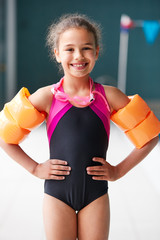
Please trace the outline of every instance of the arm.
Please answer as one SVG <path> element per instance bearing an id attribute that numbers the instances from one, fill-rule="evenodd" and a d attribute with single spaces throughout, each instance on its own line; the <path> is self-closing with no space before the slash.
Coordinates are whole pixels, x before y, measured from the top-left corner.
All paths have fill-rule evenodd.
<path id="1" fill-rule="evenodd" d="M 19 145 L 15 144 L 9 144 L 5 143 L 1 138 L 0 141 L 0 147 L 2 147 L 5 152 L 14 160 L 32 174 L 33 174 L 38 177 L 44 179 L 55 179 L 60 180 L 64 179 L 64 176 L 62 176 L 63 175 L 67 175 L 69 168 L 68 166 L 62 166 L 67 164 L 65 163 L 67 162 L 63 161 L 54 159 L 52 160 L 48 159 L 45 163 L 39 164 L 31 158 L 23 151 Z M 36 109 L 40 111 L 46 111 L 48 114 L 52 99 L 52 95 L 50 94 L 49 87 L 44 88 L 40 89 L 33 94 L 29 97 L 30 102 L 34 105 Z M 62 173 L 62 169 L 63 171 L 64 169 L 63 174 Z M 61 176 L 56 176 L 60 174 Z"/>
<path id="2" fill-rule="evenodd" d="M 35 176 L 41 179 L 49 179 L 62 180 L 65 178 L 64 175 L 68 175 L 69 174 L 71 169 L 70 168 L 69 166 L 66 166 L 68 162 L 57 159 L 50 159 L 40 164 L 35 161 L 26 154 L 19 145 L 7 144 L 1 139 L 0 140 L 0 147 L 4 148 L 3 149 L 13 160 L 19 164 L 29 172 Z"/>
<path id="3" fill-rule="evenodd" d="M 90 167 L 87 168 L 87 172 L 89 175 L 93 175 L 93 179 L 95 180 L 99 180 L 114 181 L 119 179 L 129 172 L 129 171 L 142 161 L 151 151 L 156 145 L 158 141 L 158 137 L 157 137 L 153 139 L 142 148 L 140 149 L 135 148 L 124 160 L 117 165 L 115 166 L 110 165 L 105 159 L 101 158 L 94 157 L 92 161 L 99 162 L 103 165 L 102 166 L 98 166 Z"/>
<path id="4" fill-rule="evenodd" d="M 135 148 L 122 162 L 117 165 L 117 170 L 118 176 L 117 176 L 118 178 L 122 177 L 129 171 L 144 159 L 152 150 L 157 144 L 159 139 L 159 137 L 157 136 L 149 142 L 143 147 L 140 149 Z"/>
<path id="5" fill-rule="evenodd" d="M 118 179 L 122 177 L 146 157 L 156 145 L 158 142 L 158 137 L 155 137 L 155 138 L 148 142 L 145 146 L 140 149 L 135 148 L 125 159 L 116 166 L 112 166 L 107 162 L 104 159 L 95 157 L 93 161 L 101 162 L 102 166 L 98 166 L 92 167 L 87 168 L 87 173 L 91 175 L 93 175 L 93 179 L 98 180 L 106 180 L 113 181 Z M 110 105 L 111 112 L 114 110 L 119 110 L 119 109 L 124 107 L 129 101 L 128 97 L 119 90 L 113 87 L 105 87 L 106 93 L 107 98 Z"/>
<path id="6" fill-rule="evenodd" d="M 39 164 L 36 162 L 32 159 L 23 151 L 19 145 L 13 144 L 9 144 L 5 143 L 0 137 L 0 147 L 15 161 L 23 167 L 29 172 L 32 174 L 33 174 L 35 167 Z"/>

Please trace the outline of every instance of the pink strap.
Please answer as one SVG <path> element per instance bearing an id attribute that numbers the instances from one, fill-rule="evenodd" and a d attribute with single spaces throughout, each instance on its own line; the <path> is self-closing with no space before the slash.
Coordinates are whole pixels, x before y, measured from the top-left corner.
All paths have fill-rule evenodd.
<path id="1" fill-rule="evenodd" d="M 103 93 L 101 93 L 97 91 L 92 91 L 93 94 L 98 94 L 104 101 L 104 102 L 108 108 L 108 103 L 106 99 L 102 94 Z"/>
<path id="2" fill-rule="evenodd" d="M 94 104 L 91 104 L 90 106 L 93 111 L 99 116 L 103 123 L 109 138 L 110 128 L 110 107 L 107 100 L 104 88 L 101 84 L 97 83 L 95 83 L 95 89 L 94 94 L 96 95 L 97 93 L 97 97 L 95 99 Z"/>

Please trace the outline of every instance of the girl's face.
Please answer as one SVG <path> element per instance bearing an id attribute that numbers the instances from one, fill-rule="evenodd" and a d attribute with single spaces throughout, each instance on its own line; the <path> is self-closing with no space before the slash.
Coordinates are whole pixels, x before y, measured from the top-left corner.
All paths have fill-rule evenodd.
<path id="1" fill-rule="evenodd" d="M 95 48 L 95 41 L 94 37 L 92 33 L 83 28 L 70 28 L 61 34 L 59 40 L 59 48 L 54 50 L 55 55 L 58 62 L 61 63 L 64 71 L 65 77 L 69 77 L 80 78 L 88 77 L 89 74 L 92 70 L 98 57 L 99 49 L 99 47 Z"/>

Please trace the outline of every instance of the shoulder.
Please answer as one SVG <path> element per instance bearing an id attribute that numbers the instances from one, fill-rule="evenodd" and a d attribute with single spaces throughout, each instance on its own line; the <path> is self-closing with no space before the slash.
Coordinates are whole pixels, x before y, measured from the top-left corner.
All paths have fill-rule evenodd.
<path id="1" fill-rule="evenodd" d="M 35 92 L 31 95 L 29 96 L 29 100 L 33 105 L 34 107 L 40 111 L 46 111 L 44 112 L 49 113 L 50 108 L 52 103 L 53 95 L 51 91 L 52 85 L 51 85 L 44 87 L 40 88 Z"/>
<path id="2" fill-rule="evenodd" d="M 117 88 L 112 86 L 103 85 L 106 96 L 107 99 L 110 106 L 111 112 L 115 111 L 113 110 L 117 111 L 122 108 L 126 106 L 129 102 L 130 101 L 128 97 L 121 91 Z"/>

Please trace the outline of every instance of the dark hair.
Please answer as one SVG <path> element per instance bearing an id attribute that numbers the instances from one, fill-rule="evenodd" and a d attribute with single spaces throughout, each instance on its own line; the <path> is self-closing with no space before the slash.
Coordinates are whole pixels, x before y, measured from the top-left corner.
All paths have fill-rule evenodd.
<path id="1" fill-rule="evenodd" d="M 61 34 L 65 31 L 70 28 L 83 28 L 92 33 L 95 39 L 95 44 L 96 48 L 98 45 L 101 49 L 101 29 L 100 25 L 95 22 L 87 17 L 86 15 L 80 14 L 65 14 L 67 15 L 63 15 L 58 21 L 53 22 L 49 28 L 48 30 L 47 39 L 47 45 L 49 48 L 50 54 L 53 59 L 55 58 L 54 53 L 54 48 L 58 48 L 59 42 L 59 38 Z"/>

